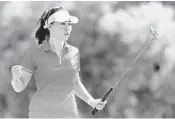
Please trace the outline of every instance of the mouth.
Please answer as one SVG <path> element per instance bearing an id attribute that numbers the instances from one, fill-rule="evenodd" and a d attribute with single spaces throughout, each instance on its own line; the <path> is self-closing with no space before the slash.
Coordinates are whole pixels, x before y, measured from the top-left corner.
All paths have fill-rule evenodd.
<path id="1" fill-rule="evenodd" d="M 69 33 L 65 34 L 63 35 L 69 35 Z"/>

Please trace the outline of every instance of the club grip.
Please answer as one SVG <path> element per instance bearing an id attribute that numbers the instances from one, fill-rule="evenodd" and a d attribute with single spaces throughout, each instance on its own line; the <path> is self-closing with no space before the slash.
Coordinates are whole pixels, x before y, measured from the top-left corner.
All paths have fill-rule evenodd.
<path id="1" fill-rule="evenodd" d="M 101 101 L 104 102 L 110 93 L 112 92 L 113 88 L 110 88 L 106 94 L 102 97 Z M 98 112 L 98 109 L 94 108 L 92 112 L 93 115 L 97 114 L 95 113 Z"/>

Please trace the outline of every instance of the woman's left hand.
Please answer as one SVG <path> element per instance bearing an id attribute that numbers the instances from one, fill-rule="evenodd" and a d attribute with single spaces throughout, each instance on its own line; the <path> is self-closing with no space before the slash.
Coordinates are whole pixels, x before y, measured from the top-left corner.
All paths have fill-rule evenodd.
<path id="1" fill-rule="evenodd" d="M 103 103 L 103 101 L 100 100 L 102 99 L 92 99 L 89 101 L 89 105 L 92 105 L 90 106 L 99 110 L 102 110 L 107 102 L 106 99 Z"/>

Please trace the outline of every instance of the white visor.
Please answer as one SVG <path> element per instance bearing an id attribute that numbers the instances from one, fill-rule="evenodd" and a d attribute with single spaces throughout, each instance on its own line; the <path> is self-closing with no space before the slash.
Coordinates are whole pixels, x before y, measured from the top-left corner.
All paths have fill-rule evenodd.
<path id="1" fill-rule="evenodd" d="M 64 10 L 60 10 L 50 16 L 48 20 L 47 19 L 46 24 L 49 24 L 55 21 L 57 22 L 61 22 L 59 23 L 69 21 L 69 23 L 73 24 L 77 24 L 79 20 L 78 19 L 76 16 L 70 16 L 69 12 L 67 10 L 63 9 Z"/>

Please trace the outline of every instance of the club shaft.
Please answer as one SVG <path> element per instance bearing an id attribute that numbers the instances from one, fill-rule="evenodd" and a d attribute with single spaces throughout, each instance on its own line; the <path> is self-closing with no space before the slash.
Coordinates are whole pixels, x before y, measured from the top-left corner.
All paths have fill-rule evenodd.
<path id="1" fill-rule="evenodd" d="M 149 40 L 144 44 L 144 47 L 135 58 L 132 62 L 126 69 L 122 74 L 120 78 L 116 83 L 114 86 L 115 87 L 110 88 L 106 94 L 102 97 L 101 101 L 103 101 L 104 102 L 109 95 L 111 92 L 112 94 L 112 91 L 116 88 L 119 83 L 124 77 L 132 67 L 134 64 L 143 53 L 147 47 L 150 41 L 155 40 L 153 39 Z M 95 113 L 98 112 L 98 109 L 94 108 L 92 112 L 93 115 L 97 114 Z"/>
<path id="2" fill-rule="evenodd" d="M 143 49 L 142 49 L 132 62 L 126 69 L 123 73 L 120 78 L 116 83 L 113 88 L 115 89 L 116 87 L 119 83 L 124 77 L 133 66 L 136 62 L 140 56 L 141 56 L 148 46 L 148 45 L 151 40 L 150 40 L 146 42 Z"/>

